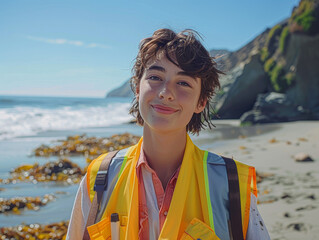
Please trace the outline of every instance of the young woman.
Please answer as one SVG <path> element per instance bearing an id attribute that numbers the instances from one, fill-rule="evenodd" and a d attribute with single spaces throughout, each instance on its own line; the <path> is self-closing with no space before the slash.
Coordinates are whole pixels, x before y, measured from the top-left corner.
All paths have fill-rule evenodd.
<path id="1" fill-rule="evenodd" d="M 170 29 L 161 29 L 141 42 L 139 52 L 133 70 L 134 75 L 131 80 L 131 85 L 136 97 L 129 112 L 136 117 L 138 124 L 143 125 L 143 136 L 137 145 L 120 151 L 116 154 L 108 168 L 108 181 L 107 188 L 103 193 L 100 209 L 93 225 L 87 227 L 87 220 L 95 194 L 96 177 L 103 159 L 108 155 L 103 155 L 92 162 L 79 187 L 71 217 L 67 239 L 82 239 L 83 234 L 93 239 L 111 239 L 111 215 L 115 213 L 119 216 L 119 231 L 120 239 L 269 239 L 268 233 L 256 207 L 256 199 L 257 193 L 254 168 L 200 149 L 192 143 L 188 133 L 198 133 L 203 128 L 212 126 L 210 115 L 210 100 L 219 84 L 218 76 L 222 73 L 216 69 L 216 63 L 196 37 L 194 31 L 187 30 L 176 34 Z"/>

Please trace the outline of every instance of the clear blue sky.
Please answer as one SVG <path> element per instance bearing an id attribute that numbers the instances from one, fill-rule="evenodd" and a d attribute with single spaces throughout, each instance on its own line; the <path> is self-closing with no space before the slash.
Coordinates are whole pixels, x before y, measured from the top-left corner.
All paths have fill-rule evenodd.
<path id="1" fill-rule="evenodd" d="M 101 0 L 88 1 L 80 0 L 1 0 L 0 8 L 0 95 L 66 96 L 104 97 L 107 92 L 120 85 L 130 77 L 133 61 L 137 53 L 139 43 L 141 39 L 150 36 L 156 29 L 166 27 L 179 31 L 189 27 L 201 33 L 204 38 L 204 44 L 209 50 L 224 48 L 231 50 L 237 50 L 267 28 L 290 16 L 293 7 L 298 4 L 299 0 L 213 0 L 197 1 L 191 0 L 169 1 L 165 0 L 157 1 L 146 0 L 141 1 Z"/>

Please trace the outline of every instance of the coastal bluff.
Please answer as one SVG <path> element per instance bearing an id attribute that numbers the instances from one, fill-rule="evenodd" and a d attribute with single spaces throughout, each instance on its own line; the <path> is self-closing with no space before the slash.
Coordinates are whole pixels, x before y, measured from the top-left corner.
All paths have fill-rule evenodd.
<path id="1" fill-rule="evenodd" d="M 221 88 L 216 93 L 212 100 L 212 104 L 219 119 L 240 119 L 242 123 L 247 124 L 282 122 L 301 120 L 319 120 L 319 114 L 319 1 L 301 0 L 293 10 L 290 17 L 280 22 L 271 28 L 266 29 L 251 41 L 236 51 L 231 52 L 223 49 L 210 51 L 211 56 L 215 57 L 218 66 L 225 74 L 220 77 Z M 109 92 L 106 97 L 134 97 L 128 79 L 123 85 Z"/>
<path id="2" fill-rule="evenodd" d="M 132 90 L 131 89 L 130 85 L 129 80 L 127 80 L 120 86 L 119 87 L 112 90 L 106 94 L 106 97 L 128 97 L 133 98 L 134 96 L 134 94 Z"/>
<path id="3" fill-rule="evenodd" d="M 240 119 L 242 123 L 251 124 L 294 121 L 299 120 L 319 120 L 319 114 L 319 1 L 301 0 L 298 6 L 294 8 L 290 17 L 267 29 L 250 42 L 238 50 L 227 55 L 218 62 L 219 66 L 226 74 L 220 78 L 221 88 L 213 99 L 213 104 L 219 117 L 223 119 Z"/>

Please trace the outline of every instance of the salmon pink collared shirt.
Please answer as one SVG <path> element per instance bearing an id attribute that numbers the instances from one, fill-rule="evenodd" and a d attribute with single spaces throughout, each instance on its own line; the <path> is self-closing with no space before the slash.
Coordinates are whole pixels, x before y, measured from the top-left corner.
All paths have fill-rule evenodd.
<path id="1" fill-rule="evenodd" d="M 178 176 L 180 167 L 174 173 L 168 183 L 165 190 L 164 189 L 161 182 L 156 173 L 149 165 L 147 161 L 143 150 L 142 149 L 136 166 L 136 170 L 139 183 L 139 190 L 138 188 L 139 194 L 139 240 L 145 240 L 149 239 L 148 209 L 147 206 L 145 188 L 144 184 L 142 171 L 141 167 L 144 165 L 146 170 L 153 175 L 152 176 L 153 184 L 157 200 L 157 203 L 159 211 L 159 216 L 160 230 L 161 230 L 166 218 L 172 198 Z"/>

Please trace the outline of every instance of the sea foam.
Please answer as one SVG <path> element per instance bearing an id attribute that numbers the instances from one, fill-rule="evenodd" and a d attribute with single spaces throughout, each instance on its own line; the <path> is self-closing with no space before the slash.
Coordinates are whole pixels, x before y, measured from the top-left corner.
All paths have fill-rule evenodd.
<path id="1" fill-rule="evenodd" d="M 104 106 L 98 106 L 96 107 L 90 106 L 82 108 L 67 106 L 52 109 L 46 108 L 22 106 L 16 106 L 18 107 L 0 109 L 0 140 L 23 136 L 33 136 L 40 132 L 59 130 L 69 130 L 90 127 L 104 127 L 124 123 L 129 121 L 133 118 L 127 113 L 130 106 L 130 103 L 114 103 Z"/>

